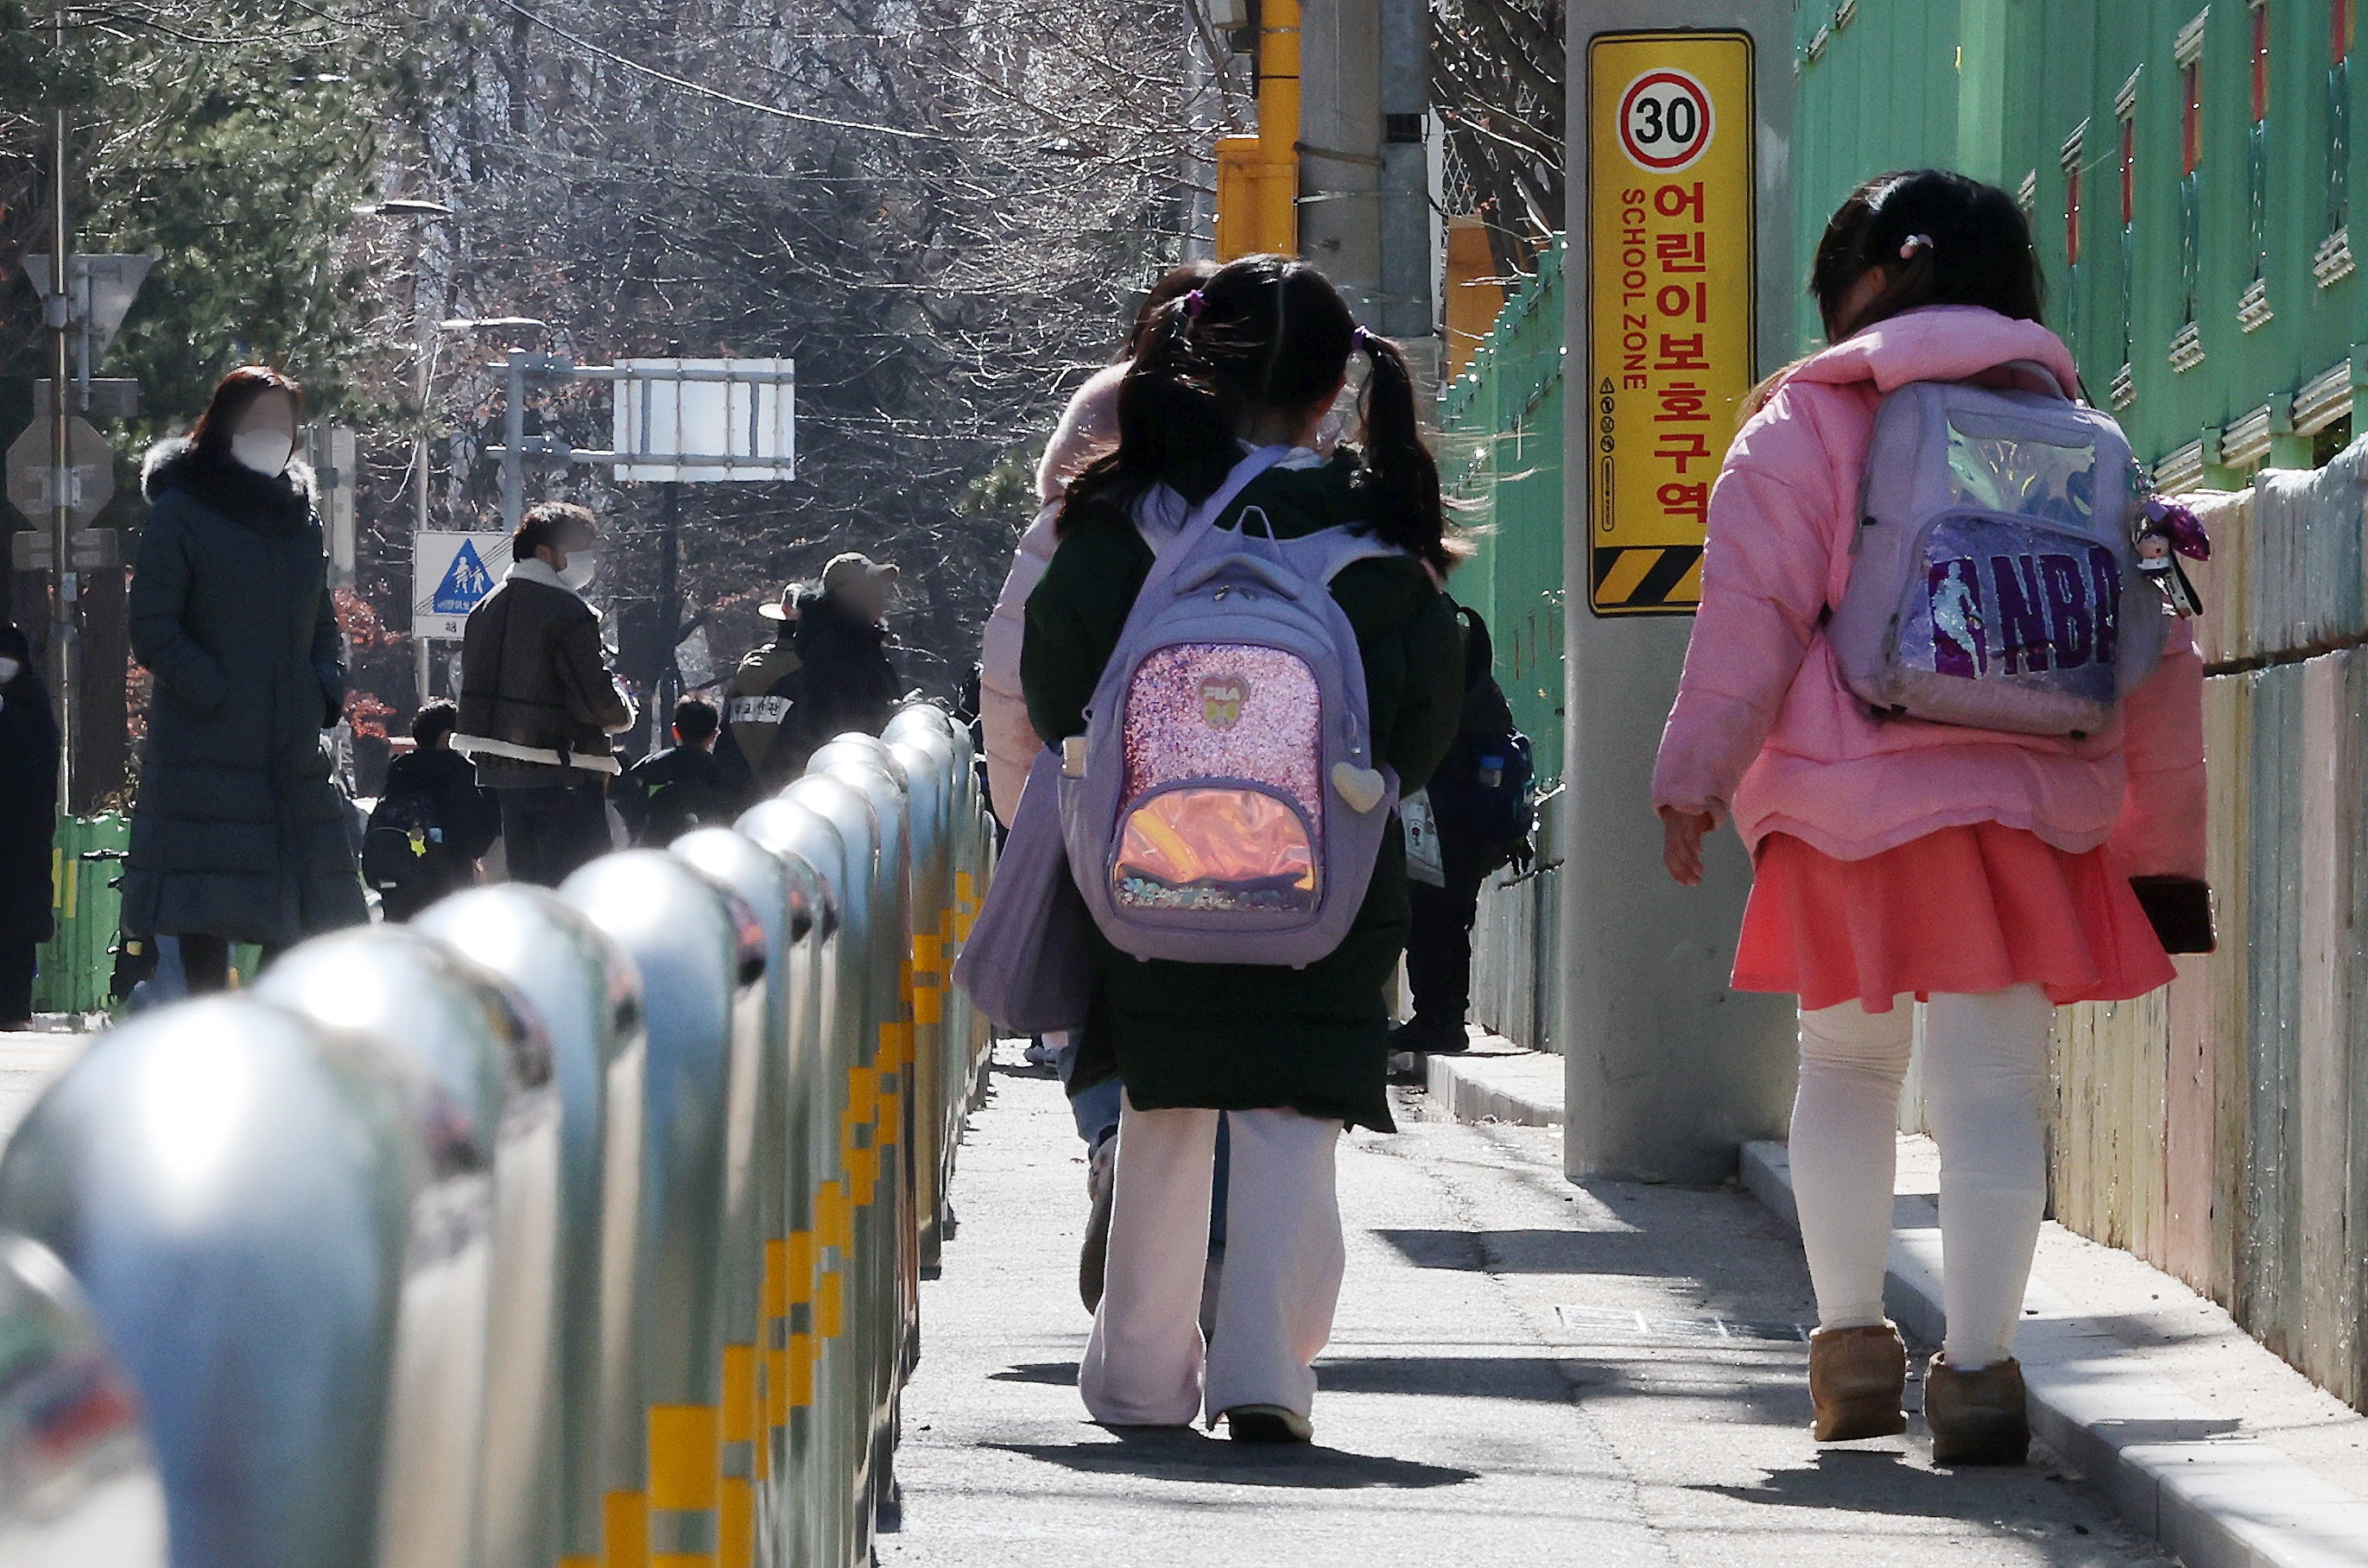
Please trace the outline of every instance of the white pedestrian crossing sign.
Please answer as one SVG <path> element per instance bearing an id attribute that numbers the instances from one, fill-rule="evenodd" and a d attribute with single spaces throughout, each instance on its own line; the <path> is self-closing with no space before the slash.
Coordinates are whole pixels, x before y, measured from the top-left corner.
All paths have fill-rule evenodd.
<path id="1" fill-rule="evenodd" d="M 501 533 L 422 532 L 415 535 L 412 609 L 412 631 L 420 637 L 456 639 L 462 635 L 469 612 L 493 590 L 509 565 L 509 538 Z"/>

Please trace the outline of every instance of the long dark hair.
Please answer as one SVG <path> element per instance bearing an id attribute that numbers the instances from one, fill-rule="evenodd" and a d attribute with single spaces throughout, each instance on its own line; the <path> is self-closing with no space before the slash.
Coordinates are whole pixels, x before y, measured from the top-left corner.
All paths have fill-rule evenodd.
<path id="1" fill-rule="evenodd" d="M 1161 321 L 1164 308 L 1210 279 L 1219 270 L 1216 263 L 1205 259 L 1189 262 L 1169 270 L 1154 284 L 1142 301 L 1118 358 L 1122 361 L 1136 358 Z"/>
<path id="2" fill-rule="evenodd" d="M 206 409 L 190 432 L 192 446 L 203 456 L 219 459 L 226 456 L 241 419 L 256 399 L 269 392 L 282 392 L 291 400 L 296 425 L 302 426 L 304 400 L 300 383 L 285 373 L 268 366 L 250 365 L 232 369 L 217 383 Z"/>
<path id="3" fill-rule="evenodd" d="M 1060 527 L 1098 501 L 1124 505 L 1163 482 L 1194 503 L 1215 492 L 1240 457 L 1237 440 L 1262 415 L 1309 412 L 1336 394 L 1352 352 L 1363 351 L 1371 368 L 1359 404 L 1363 428 L 1355 488 L 1368 506 L 1375 534 L 1445 574 L 1456 558 L 1447 540 L 1437 465 L 1421 440 L 1412 374 L 1399 345 L 1360 329 L 1338 290 L 1313 265 L 1264 254 L 1235 260 L 1156 312 L 1155 330 L 1145 334 L 1119 392 L 1119 447 L 1083 472 L 1067 491 Z"/>
<path id="4" fill-rule="evenodd" d="M 1837 342 L 1879 321 L 1921 306 L 1946 304 L 1982 306 L 2011 318 L 2043 320 L 2044 282 L 2027 222 L 2018 204 L 2002 190 L 1952 171 L 1926 169 L 1883 174 L 1859 187 L 1834 212 L 1816 248 L 1808 290 L 1817 301 L 1829 341 Z M 1840 320 L 1847 293 L 1871 269 L 1881 269 L 1885 282 L 1879 296 L 1847 320 Z"/>

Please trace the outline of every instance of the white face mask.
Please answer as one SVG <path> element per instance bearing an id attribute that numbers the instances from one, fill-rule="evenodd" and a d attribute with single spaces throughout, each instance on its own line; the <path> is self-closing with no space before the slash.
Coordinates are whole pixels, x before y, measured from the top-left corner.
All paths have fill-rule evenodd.
<path id="1" fill-rule="evenodd" d="M 231 447 L 232 455 L 239 464 L 265 476 L 277 476 L 285 470 L 293 450 L 293 439 L 284 432 L 268 428 L 240 431 L 233 437 Z"/>
<path id="2" fill-rule="evenodd" d="M 0 686 L 5 686 L 13 681 L 20 671 L 22 666 L 19 661 L 12 657 L 0 656 Z"/>
<path id="3" fill-rule="evenodd" d="M 598 564 L 598 551 L 587 549 L 567 552 L 567 565 L 559 572 L 560 580 L 568 587 L 579 593 L 588 588 L 595 577 Z"/>

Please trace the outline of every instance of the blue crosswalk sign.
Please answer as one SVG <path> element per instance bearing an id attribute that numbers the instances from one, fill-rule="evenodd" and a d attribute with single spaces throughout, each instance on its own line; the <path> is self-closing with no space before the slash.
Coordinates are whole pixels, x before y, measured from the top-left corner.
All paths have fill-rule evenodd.
<path id="1" fill-rule="evenodd" d="M 447 615 L 467 615 L 491 591 L 493 581 L 475 551 L 472 541 L 463 541 L 433 594 L 431 607 L 434 613 Z"/>

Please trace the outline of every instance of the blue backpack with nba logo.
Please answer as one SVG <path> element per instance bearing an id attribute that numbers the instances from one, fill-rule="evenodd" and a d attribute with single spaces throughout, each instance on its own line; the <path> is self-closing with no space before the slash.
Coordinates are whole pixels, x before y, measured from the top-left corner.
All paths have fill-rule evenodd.
<path id="1" fill-rule="evenodd" d="M 1155 561 L 1087 710 L 1087 732 L 1064 744 L 1060 809 L 1070 868 L 1087 910 L 1113 947 L 1140 958 L 1197 962 L 1306 966 L 1337 949 L 1360 909 L 1398 794 L 1397 779 L 1376 756 L 1359 642 L 1328 585 L 1350 562 L 1403 552 L 1370 535 L 1335 528 L 1292 539 L 1277 539 L 1259 506 L 1243 506 L 1235 528 L 1217 527 L 1244 488 L 1290 450 L 1269 446 L 1242 460 L 1220 488 L 1155 544 Z"/>
<path id="2" fill-rule="evenodd" d="M 1849 585 L 1827 630 L 1843 685 L 1878 717 L 1914 719 L 2021 733 L 2081 738 L 2105 731 L 2122 701 L 2154 672 L 2162 653 L 2170 604 L 2136 556 L 2144 500 L 2126 438 L 2111 416 L 2070 399 L 2044 367 L 2015 361 L 2016 388 L 1923 381 L 1898 387 L 1880 405 L 1867 457 Z"/>

